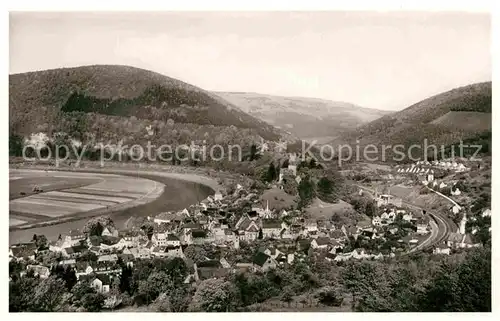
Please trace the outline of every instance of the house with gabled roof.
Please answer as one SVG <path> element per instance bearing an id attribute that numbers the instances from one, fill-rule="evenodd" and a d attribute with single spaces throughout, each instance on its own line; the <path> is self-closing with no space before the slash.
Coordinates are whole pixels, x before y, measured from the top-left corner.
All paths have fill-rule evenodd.
<path id="1" fill-rule="evenodd" d="M 226 276 L 230 272 L 230 268 L 224 268 L 220 260 L 208 260 L 199 262 L 194 264 L 194 270 L 195 270 L 194 274 L 196 281 L 207 280 L 205 279 L 221 278 Z"/>
<path id="2" fill-rule="evenodd" d="M 448 246 L 444 243 L 443 243 L 436 245 L 433 249 L 433 254 L 437 254 L 450 255 L 451 250 L 449 246 Z"/>
<path id="3" fill-rule="evenodd" d="M 105 227 L 102 232 L 101 235 L 102 236 L 107 236 L 118 237 L 118 233 L 119 234 L 117 229 L 108 227 Z"/>
<path id="4" fill-rule="evenodd" d="M 48 278 L 50 276 L 50 272 L 49 268 L 42 265 L 27 265 L 26 270 L 29 271 L 33 271 L 34 275 L 37 276 L 38 276 L 43 279 L 46 278 Z"/>
<path id="5" fill-rule="evenodd" d="M 94 270 L 91 265 L 87 262 L 76 262 L 75 270 L 75 274 L 79 280 L 82 276 L 86 276 L 91 274 L 95 271 Z"/>
<path id="6" fill-rule="evenodd" d="M 70 231 L 63 239 L 67 242 L 71 244 L 78 243 L 86 239 L 86 235 L 78 230 L 79 229 L 72 229 L 74 230 L 70 230 Z"/>
<path id="7" fill-rule="evenodd" d="M 107 262 L 116 263 L 118 261 L 118 257 L 117 254 L 106 254 L 108 255 L 103 255 L 99 256 L 97 262 Z"/>
<path id="8" fill-rule="evenodd" d="M 22 260 L 35 260 L 35 255 L 37 252 L 37 248 L 35 243 L 31 242 L 32 243 L 28 243 L 18 244 L 14 245 L 9 248 L 9 256 L 10 258 L 14 258 Z"/>
<path id="9" fill-rule="evenodd" d="M 95 277 L 95 278 L 91 283 L 91 287 L 95 289 L 97 292 L 102 293 L 107 293 L 111 290 L 110 289 L 112 282 L 112 280 L 110 276 L 104 274 L 100 274 Z"/>
<path id="10" fill-rule="evenodd" d="M 280 238 L 280 234 L 282 229 L 282 223 L 278 220 L 265 219 L 263 220 L 262 221 L 262 233 L 264 238 Z"/>
<path id="11" fill-rule="evenodd" d="M 326 249 L 330 246 L 331 242 L 331 239 L 328 237 L 319 237 L 317 238 L 312 240 L 310 244 L 313 249 Z"/>
<path id="12" fill-rule="evenodd" d="M 253 261 L 253 266 L 255 270 L 264 272 L 269 270 L 272 269 L 276 268 L 277 264 L 277 263 L 273 258 L 266 254 L 262 252 L 259 252 L 254 256 Z"/>

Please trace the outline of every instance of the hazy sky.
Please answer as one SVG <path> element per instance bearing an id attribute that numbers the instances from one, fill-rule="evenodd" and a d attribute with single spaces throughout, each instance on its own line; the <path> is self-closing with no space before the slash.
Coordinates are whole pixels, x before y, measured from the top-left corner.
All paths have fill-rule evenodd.
<path id="1" fill-rule="evenodd" d="M 208 90 L 257 92 L 277 95 L 313 97 L 350 102 L 366 107 L 394 110 L 398 110 L 429 96 L 459 86 L 491 79 L 490 30 L 490 16 L 485 14 L 445 13 L 347 13 L 338 12 L 294 13 L 212 13 L 179 12 L 175 13 L 42 13 L 10 13 L 10 73 L 94 64 L 124 64 L 152 70 L 184 81 Z"/>

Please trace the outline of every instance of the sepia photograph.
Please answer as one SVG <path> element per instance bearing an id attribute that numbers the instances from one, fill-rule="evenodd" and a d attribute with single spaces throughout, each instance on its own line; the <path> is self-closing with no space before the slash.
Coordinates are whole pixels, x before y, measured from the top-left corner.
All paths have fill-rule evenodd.
<path id="1" fill-rule="evenodd" d="M 171 11 L 10 11 L 8 15 L 8 145 L 9 149 L 8 218 L 9 312 L 492 312 L 492 84 L 491 13 L 484 11 L 339 10 L 321 11 Z"/>

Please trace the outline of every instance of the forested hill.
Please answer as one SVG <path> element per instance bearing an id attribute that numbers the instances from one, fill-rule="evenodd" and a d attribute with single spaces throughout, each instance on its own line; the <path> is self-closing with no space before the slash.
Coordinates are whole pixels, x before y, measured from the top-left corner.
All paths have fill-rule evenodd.
<path id="1" fill-rule="evenodd" d="M 9 75 L 9 122 L 11 132 L 26 136 L 38 132 L 52 133 L 58 131 L 96 131 L 98 126 L 102 135 L 116 136 L 115 126 L 109 123 L 111 117 L 115 123 L 122 123 L 116 127 L 127 128 L 129 132 L 133 132 L 141 126 L 152 125 L 160 127 L 169 122 L 209 127 L 232 127 L 248 130 L 266 139 L 277 140 L 280 134 L 276 128 L 243 112 L 230 103 L 219 97 L 187 83 L 153 72 L 133 67 L 116 65 L 96 65 L 71 68 L 64 68 Z M 86 128 L 74 128 L 80 126 Z"/>

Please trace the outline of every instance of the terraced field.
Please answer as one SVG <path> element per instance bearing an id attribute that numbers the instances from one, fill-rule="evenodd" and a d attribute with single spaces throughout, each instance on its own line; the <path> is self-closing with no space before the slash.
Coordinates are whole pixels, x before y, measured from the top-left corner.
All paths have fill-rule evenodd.
<path id="1" fill-rule="evenodd" d="M 44 223 L 63 218 L 70 217 L 79 213 L 102 210 L 114 210 L 125 207 L 132 203 L 136 203 L 143 198 L 154 199 L 163 192 L 164 185 L 156 181 L 142 178 L 110 174 L 65 172 L 21 170 L 11 170 L 10 175 L 10 209 L 9 226 L 21 227 Z M 33 192 L 34 185 L 42 188 L 43 192 L 37 193 Z"/>

